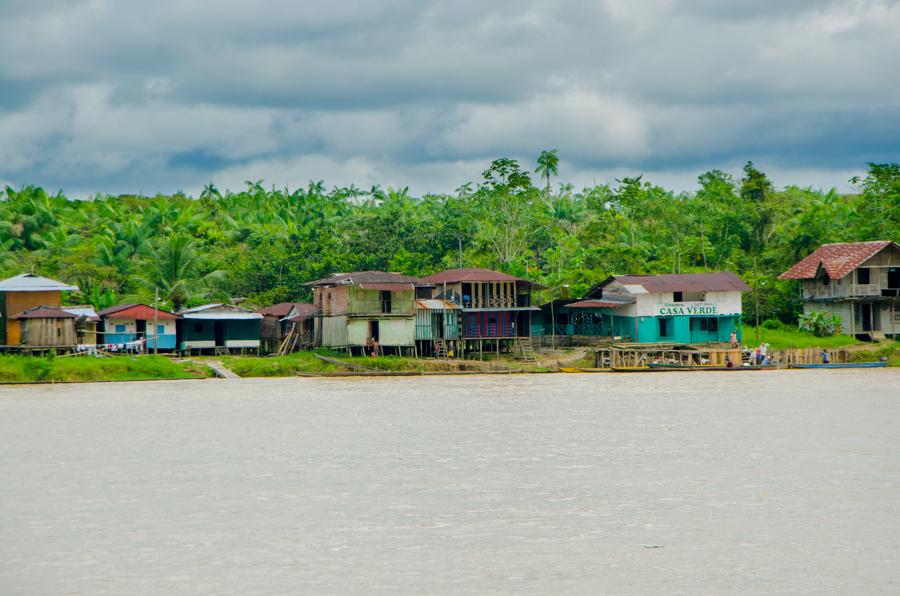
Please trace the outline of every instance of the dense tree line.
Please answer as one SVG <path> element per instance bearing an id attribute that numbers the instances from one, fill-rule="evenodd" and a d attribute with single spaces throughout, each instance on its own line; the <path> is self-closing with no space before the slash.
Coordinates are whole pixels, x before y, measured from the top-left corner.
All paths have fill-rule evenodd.
<path id="1" fill-rule="evenodd" d="M 329 189 L 320 181 L 299 189 L 266 188 L 262 180 L 248 181 L 243 191 L 222 193 L 210 183 L 196 199 L 178 193 L 171 196 L 97 196 L 87 200 L 68 200 L 62 193 L 50 194 L 40 187 L 7 188 L 0 196 L 0 271 L 4 276 L 31 271 L 77 283 L 83 291 L 71 299 L 103 307 L 122 300 L 149 301 L 157 288 L 165 305 L 173 309 L 206 301 L 240 298 L 257 305 L 310 297 L 301 284 L 337 271 L 377 269 L 421 275 L 458 265 L 494 268 L 540 281 L 549 287 L 539 299 L 579 295 L 610 274 L 733 270 L 760 291 L 762 317 L 793 321 L 799 307 L 795 285 L 775 279 L 780 272 L 825 242 L 900 238 L 900 167 L 896 164 L 870 164 L 865 178 L 855 179 L 856 195 L 791 186 L 778 190 L 765 174 L 748 161 L 739 180 L 717 169 L 700 175 L 695 193 L 674 193 L 638 176 L 578 190 L 568 183 L 552 185 L 559 169 L 556 151 L 544 151 L 534 172 L 511 159 L 496 159 L 477 182 L 462 185 L 452 194 L 411 196 L 408 189 L 340 187 Z"/>

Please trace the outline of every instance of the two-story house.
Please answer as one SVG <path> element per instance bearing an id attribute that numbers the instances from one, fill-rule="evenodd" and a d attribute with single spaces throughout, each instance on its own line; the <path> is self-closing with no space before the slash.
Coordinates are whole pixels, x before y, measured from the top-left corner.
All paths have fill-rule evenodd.
<path id="1" fill-rule="evenodd" d="M 507 349 L 514 343 L 522 344 L 521 339 L 530 338 L 532 312 L 541 310 L 532 304 L 532 290 L 544 288 L 540 284 L 508 274 L 479 268 L 445 270 L 423 278 L 421 283 L 433 286 L 432 298 L 448 302 L 461 310 L 460 335 L 465 351 L 483 350 L 486 342 L 496 350 Z"/>
<path id="2" fill-rule="evenodd" d="M 364 271 L 334 274 L 326 278 L 303 284 L 313 289 L 314 320 L 314 342 L 316 346 L 345 349 L 351 353 L 363 353 L 376 343 L 380 353 L 414 354 L 416 336 L 415 285 L 420 281 L 416 278 L 395 273 L 376 271 Z"/>
<path id="3" fill-rule="evenodd" d="M 782 274 L 779 279 L 799 279 L 804 312 L 825 311 L 838 315 L 842 321 L 842 333 L 872 339 L 878 339 L 887 335 L 895 337 L 900 329 L 900 245 L 892 241 L 870 241 L 865 242 L 825 244 Z"/>

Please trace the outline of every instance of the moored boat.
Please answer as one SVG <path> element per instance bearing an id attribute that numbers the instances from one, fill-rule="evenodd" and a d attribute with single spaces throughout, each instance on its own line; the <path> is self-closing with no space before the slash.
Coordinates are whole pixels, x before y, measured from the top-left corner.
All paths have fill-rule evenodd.
<path id="1" fill-rule="evenodd" d="M 742 366 L 730 367 L 718 365 L 688 365 L 659 363 L 652 363 L 648 366 L 655 369 L 674 370 L 709 371 L 754 371 L 777 370 L 777 366 L 772 365 L 754 366 Z"/>
<path id="2" fill-rule="evenodd" d="M 828 369 L 851 368 L 879 368 L 888 366 L 886 361 L 877 361 L 875 362 L 857 362 L 835 363 L 820 363 L 798 364 L 790 364 L 791 368 L 800 369 Z"/>

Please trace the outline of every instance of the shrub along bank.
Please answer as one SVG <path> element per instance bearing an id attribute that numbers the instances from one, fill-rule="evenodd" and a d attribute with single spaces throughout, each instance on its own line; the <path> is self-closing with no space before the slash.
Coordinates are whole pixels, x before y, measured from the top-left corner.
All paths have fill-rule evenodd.
<path id="1" fill-rule="evenodd" d="M 33 382 L 106 381 L 178 379 L 200 378 L 210 376 L 207 367 L 196 364 L 176 362 L 163 356 L 149 355 L 138 356 L 92 357 L 62 357 L 3 355 L 0 359 L 0 383 Z"/>

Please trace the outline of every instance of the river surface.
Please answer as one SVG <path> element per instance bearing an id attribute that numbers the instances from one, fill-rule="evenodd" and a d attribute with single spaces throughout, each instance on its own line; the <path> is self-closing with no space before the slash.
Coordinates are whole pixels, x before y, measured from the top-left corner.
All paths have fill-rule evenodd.
<path id="1" fill-rule="evenodd" d="M 565 594 L 900 593 L 900 370 L 596 374 L 354 379 L 258 379 L 0 387 L 0 594 L 411 594 L 508 593 Z"/>

